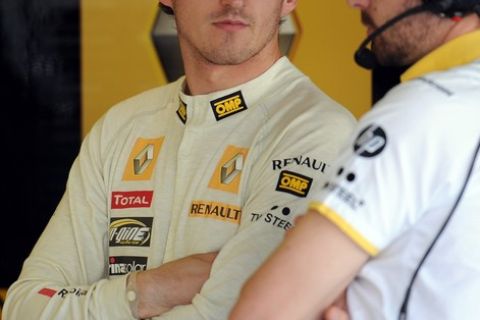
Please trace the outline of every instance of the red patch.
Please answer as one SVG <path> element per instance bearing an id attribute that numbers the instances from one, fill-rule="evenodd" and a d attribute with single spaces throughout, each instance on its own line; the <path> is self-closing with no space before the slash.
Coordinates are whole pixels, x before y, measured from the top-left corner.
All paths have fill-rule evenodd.
<path id="1" fill-rule="evenodd" d="M 111 204 L 111 208 L 114 209 L 141 208 L 148 208 L 151 206 L 153 195 L 153 191 L 132 191 L 128 192 L 112 192 Z"/>
<path id="2" fill-rule="evenodd" d="M 52 289 L 46 288 L 42 288 L 44 289 L 41 289 L 38 293 L 45 296 L 52 297 L 57 293 L 57 291 Z"/>

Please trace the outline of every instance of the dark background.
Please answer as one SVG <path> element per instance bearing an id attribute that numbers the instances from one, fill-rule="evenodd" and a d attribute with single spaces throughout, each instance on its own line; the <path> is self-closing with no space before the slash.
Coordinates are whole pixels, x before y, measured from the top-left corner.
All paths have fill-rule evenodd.
<path id="1" fill-rule="evenodd" d="M 1 185 L 1 227 L 2 232 L 0 270 L 0 287 L 7 287 L 17 278 L 23 261 L 30 251 L 54 210 L 64 190 L 68 171 L 79 148 L 80 140 L 80 59 L 79 26 L 79 0 L 0 0 L 0 82 L 2 178 Z"/>
<path id="2" fill-rule="evenodd" d="M 80 124 L 81 100 L 80 55 L 80 0 L 0 0 L 0 78 L 2 179 L 1 184 L 1 222 L 3 238 L 1 242 L 0 277 L 0 287 L 8 287 L 18 276 L 23 262 L 51 216 L 64 191 L 69 169 L 79 149 L 81 139 Z M 372 100 L 376 101 L 392 86 L 398 82 L 398 76 L 403 69 L 393 68 L 382 68 L 373 72 L 373 85 Z"/>

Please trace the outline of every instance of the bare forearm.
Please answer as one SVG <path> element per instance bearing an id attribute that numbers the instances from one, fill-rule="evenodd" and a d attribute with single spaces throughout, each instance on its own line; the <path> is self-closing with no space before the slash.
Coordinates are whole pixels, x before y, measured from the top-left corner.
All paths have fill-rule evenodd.
<path id="1" fill-rule="evenodd" d="M 240 298 L 231 315 L 231 320 L 252 319 L 310 319 L 320 314 L 321 310 L 331 303 L 353 278 L 357 270 L 368 258 L 367 254 L 358 247 L 335 226 L 315 212 L 310 212 L 299 220 L 296 227 L 289 232 L 281 245 L 267 261 L 250 279 L 243 288 Z"/>

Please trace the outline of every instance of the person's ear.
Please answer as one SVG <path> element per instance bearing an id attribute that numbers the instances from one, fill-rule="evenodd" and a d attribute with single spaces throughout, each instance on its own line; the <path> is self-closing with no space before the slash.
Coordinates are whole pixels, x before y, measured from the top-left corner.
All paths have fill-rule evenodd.
<path id="1" fill-rule="evenodd" d="M 284 17 L 291 13 L 296 7 L 297 5 L 297 0 L 283 0 L 281 16 Z"/>

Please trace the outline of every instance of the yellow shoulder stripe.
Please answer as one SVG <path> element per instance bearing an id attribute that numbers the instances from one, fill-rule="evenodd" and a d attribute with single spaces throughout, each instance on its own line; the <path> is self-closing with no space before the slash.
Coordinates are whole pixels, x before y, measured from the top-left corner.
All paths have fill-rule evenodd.
<path id="1" fill-rule="evenodd" d="M 316 211 L 325 217 L 333 223 L 354 241 L 358 245 L 370 255 L 373 256 L 377 255 L 379 251 L 374 245 L 363 236 L 354 228 L 342 217 L 332 209 L 321 203 L 317 202 L 310 202 L 309 208 Z"/>

